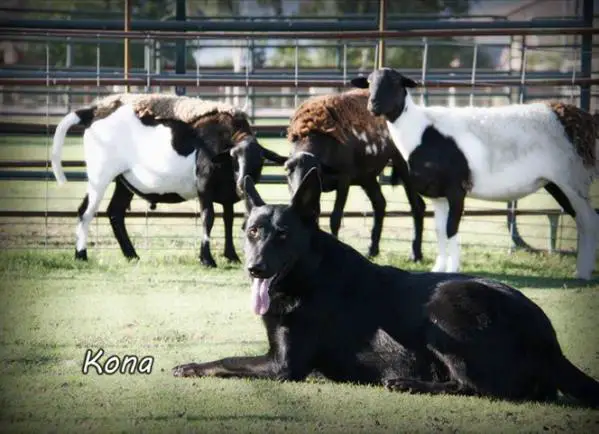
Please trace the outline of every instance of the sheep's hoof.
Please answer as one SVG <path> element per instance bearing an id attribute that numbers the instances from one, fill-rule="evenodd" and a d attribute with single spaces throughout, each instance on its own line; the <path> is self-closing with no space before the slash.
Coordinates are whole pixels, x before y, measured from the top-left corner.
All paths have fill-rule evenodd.
<path id="1" fill-rule="evenodd" d="M 234 254 L 230 255 L 224 254 L 225 258 L 231 263 L 241 263 L 241 261 L 237 254 Z"/>
<path id="2" fill-rule="evenodd" d="M 217 266 L 215 260 L 211 257 L 207 258 L 200 258 L 200 261 L 203 266 L 211 268 L 216 268 Z"/>
<path id="3" fill-rule="evenodd" d="M 377 256 L 378 256 L 379 252 L 379 248 L 378 247 L 376 248 L 370 247 L 368 250 L 368 254 L 366 255 L 370 258 L 373 258 Z"/>
<path id="4" fill-rule="evenodd" d="M 76 260 L 80 260 L 87 261 L 88 259 L 87 255 L 87 251 L 88 250 L 84 249 L 80 251 L 78 251 L 76 250 L 75 254 L 75 258 Z"/>
<path id="5" fill-rule="evenodd" d="M 412 262 L 417 263 L 422 261 L 423 257 L 422 253 L 414 253 L 414 252 L 410 255 L 409 260 Z"/>
<path id="6" fill-rule="evenodd" d="M 130 255 L 126 256 L 127 261 L 131 262 L 138 261 L 139 261 L 140 257 L 135 254 L 134 255 Z"/>

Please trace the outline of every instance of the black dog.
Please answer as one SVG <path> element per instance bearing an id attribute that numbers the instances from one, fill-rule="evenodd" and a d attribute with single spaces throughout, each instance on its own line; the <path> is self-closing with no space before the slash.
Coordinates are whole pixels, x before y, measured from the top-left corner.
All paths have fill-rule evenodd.
<path id="1" fill-rule="evenodd" d="M 207 363 L 182 365 L 173 369 L 174 375 L 263 378 L 300 381 L 316 370 L 331 380 L 385 385 L 388 389 L 418 393 L 440 393 L 484 396 L 518 400 L 555 400 L 558 390 L 590 406 L 599 406 L 599 383 L 575 367 L 562 353 L 550 321 L 541 309 L 517 290 L 498 282 L 456 274 L 432 273 L 413 273 L 390 267 L 373 264 L 356 251 L 317 227 L 320 192 L 320 181 L 315 169 L 306 175 L 289 205 L 265 205 L 249 177 L 244 180 L 248 213 L 245 251 L 247 267 L 253 279 L 252 296 L 255 313 L 262 316 L 270 346 L 266 355 L 254 357 L 233 357 Z"/>

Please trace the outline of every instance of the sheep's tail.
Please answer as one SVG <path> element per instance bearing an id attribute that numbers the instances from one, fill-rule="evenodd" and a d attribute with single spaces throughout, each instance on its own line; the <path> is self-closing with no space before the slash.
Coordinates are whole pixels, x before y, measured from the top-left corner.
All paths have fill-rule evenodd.
<path id="1" fill-rule="evenodd" d="M 81 109 L 70 113 L 63 118 L 57 126 L 54 134 L 51 157 L 51 164 L 54 175 L 59 185 L 64 184 L 67 180 L 62 165 L 62 150 L 67 133 L 72 126 L 80 124 L 85 120 L 92 119 L 95 108 L 91 108 Z"/>
<path id="2" fill-rule="evenodd" d="M 595 407 L 599 407 L 599 382 L 586 374 L 579 369 L 573 364 L 562 354 L 558 359 L 555 371 L 555 379 L 558 389 L 563 393 L 576 399 L 586 406 Z"/>

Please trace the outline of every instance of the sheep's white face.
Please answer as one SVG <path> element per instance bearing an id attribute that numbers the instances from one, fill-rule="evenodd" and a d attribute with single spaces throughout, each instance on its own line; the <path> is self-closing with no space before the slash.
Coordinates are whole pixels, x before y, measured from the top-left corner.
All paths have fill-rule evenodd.
<path id="1" fill-rule="evenodd" d="M 373 71 L 367 78 L 363 77 L 354 78 L 351 82 L 354 87 L 363 88 L 368 88 L 370 93 L 367 109 L 375 116 L 384 115 L 388 120 L 392 122 L 400 116 L 405 106 L 406 89 L 416 87 L 417 83 L 393 69 L 389 68 L 383 68 Z"/>

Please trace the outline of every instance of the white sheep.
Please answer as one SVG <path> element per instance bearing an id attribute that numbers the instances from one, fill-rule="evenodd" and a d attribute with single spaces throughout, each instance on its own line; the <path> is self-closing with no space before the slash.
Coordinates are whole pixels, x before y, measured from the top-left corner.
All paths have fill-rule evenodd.
<path id="1" fill-rule="evenodd" d="M 433 200 L 439 252 L 432 271 L 458 272 L 460 261 L 457 234 L 466 196 L 488 200 L 506 201 L 519 199 L 543 187 L 552 195 L 566 212 L 575 218 L 578 234 L 577 277 L 590 280 L 594 268 L 599 230 L 599 217 L 590 204 L 589 191 L 593 179 L 599 175 L 597 136 L 599 132 L 598 118 L 572 105 L 560 103 L 536 103 L 487 108 L 471 107 L 423 107 L 415 104 L 408 89 L 417 87 L 415 82 L 394 69 L 385 68 L 374 71 L 368 78 L 358 77 L 351 81 L 355 87 L 371 89 L 367 108 L 375 115 L 385 115 L 394 143 L 408 163 L 417 191 Z"/>
<path id="2" fill-rule="evenodd" d="M 214 218 L 213 202 L 222 203 L 225 228 L 225 257 L 232 261 L 239 261 L 232 242 L 233 204 L 240 199 L 240 182 L 246 174 L 258 181 L 265 157 L 282 164 L 285 159 L 259 145 L 250 127 L 246 114 L 229 105 L 195 98 L 156 94 L 116 94 L 101 99 L 90 107 L 79 109 L 67 115 L 58 125 L 54 136 L 51 161 L 54 174 L 59 184 L 66 180 L 61 163 L 62 148 L 68 129 L 78 123 L 86 127 L 83 138 L 87 177 L 87 193 L 80 207 L 75 258 L 87 260 L 87 241 L 89 226 L 110 183 L 116 181 L 115 190 L 107 210 L 113 231 L 124 255 L 129 259 L 138 258 L 124 224 L 124 217 L 134 194 L 148 200 L 154 208 L 156 203 L 177 203 L 198 197 L 200 203 L 204 233 L 201 245 L 200 260 L 206 266 L 216 266 L 209 244 Z"/>

